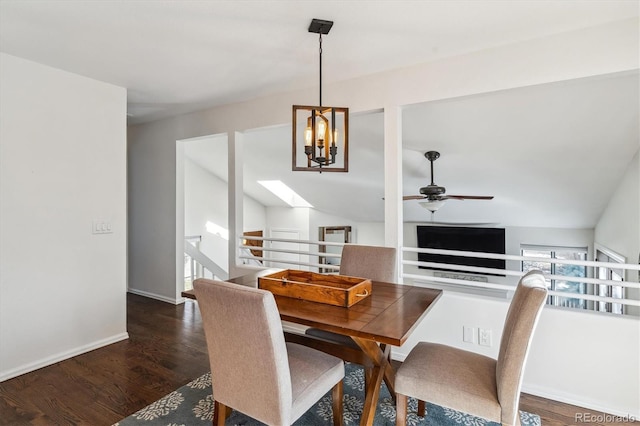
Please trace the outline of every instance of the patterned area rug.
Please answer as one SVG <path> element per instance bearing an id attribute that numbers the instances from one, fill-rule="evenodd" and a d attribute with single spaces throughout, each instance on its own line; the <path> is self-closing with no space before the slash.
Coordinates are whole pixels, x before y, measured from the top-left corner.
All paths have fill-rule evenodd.
<path id="1" fill-rule="evenodd" d="M 213 417 L 213 403 L 210 372 L 175 391 L 115 424 L 114 426 L 149 425 L 157 426 L 200 425 L 210 425 Z M 423 418 L 416 415 L 417 401 L 410 397 L 407 424 L 413 426 L 452 426 L 456 425 L 473 426 L 497 425 L 499 424 L 435 405 L 427 403 L 427 415 Z M 356 364 L 347 363 L 344 382 L 344 426 L 358 425 L 363 406 L 364 390 L 364 369 Z M 331 392 L 330 392 L 293 424 L 299 426 L 330 425 L 332 421 Z M 395 406 L 384 383 L 381 389 L 374 425 L 379 426 L 395 426 Z M 234 410 L 226 422 L 227 425 L 259 426 L 263 424 Z M 522 426 L 541 426 L 540 416 L 520 411 Z"/>

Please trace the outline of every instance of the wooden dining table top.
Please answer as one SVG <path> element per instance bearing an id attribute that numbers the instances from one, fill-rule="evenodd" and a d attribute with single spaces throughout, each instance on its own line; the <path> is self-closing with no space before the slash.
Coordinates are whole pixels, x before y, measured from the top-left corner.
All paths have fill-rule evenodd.
<path id="1" fill-rule="evenodd" d="M 443 292 L 439 290 L 399 284 L 373 281 L 371 295 L 350 307 L 344 307 L 274 295 L 282 320 L 337 333 L 372 340 L 380 343 L 401 346 L 440 296 Z M 250 273 L 226 281 L 253 287 L 258 287 L 258 277 L 273 273 L 281 269 L 267 269 Z M 183 297 L 195 299 L 195 293 L 191 290 L 182 293 Z"/>

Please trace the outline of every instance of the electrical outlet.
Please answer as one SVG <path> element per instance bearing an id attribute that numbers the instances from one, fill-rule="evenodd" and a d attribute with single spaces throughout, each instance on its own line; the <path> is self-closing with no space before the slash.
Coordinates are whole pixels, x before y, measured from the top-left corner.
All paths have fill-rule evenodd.
<path id="1" fill-rule="evenodd" d="M 463 326 L 463 341 L 466 342 L 471 343 L 475 343 L 476 331 L 474 327 Z"/>
<path id="2" fill-rule="evenodd" d="M 492 345 L 492 330 L 488 329 L 479 329 L 479 334 L 478 339 L 479 341 L 479 345 L 484 346 L 491 347 Z"/>

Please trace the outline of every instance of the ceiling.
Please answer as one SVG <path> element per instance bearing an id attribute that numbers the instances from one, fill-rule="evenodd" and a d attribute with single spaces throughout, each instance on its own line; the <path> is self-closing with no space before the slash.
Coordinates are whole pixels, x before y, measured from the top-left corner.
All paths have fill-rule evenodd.
<path id="1" fill-rule="evenodd" d="M 167 1 L 26 1 L 0 0 L 0 51 L 127 88 L 129 123 L 142 123 L 177 114 L 317 85 L 318 38 L 306 30 L 312 18 L 335 20 L 334 28 L 323 39 L 323 81 L 332 82 L 634 17 L 638 18 L 639 1 L 460 0 L 456 1 Z M 404 202 L 404 221 L 431 221 L 581 228 L 593 227 L 638 147 L 638 73 L 511 90 L 409 106 L 403 112 L 403 193 L 414 194 L 429 182 L 429 168 L 423 152 L 436 149 L 443 155 L 435 164 L 435 181 L 451 194 L 495 195 L 494 201 L 449 201 L 433 217 L 415 202 Z M 244 135 L 244 184 L 246 193 L 267 206 L 281 204 L 256 184 L 256 180 L 281 179 L 320 210 L 359 221 L 382 221 L 384 195 L 382 113 L 352 115 L 350 122 L 350 173 L 291 173 L 290 168 L 290 126 L 254 130 Z M 223 137 L 200 139 L 193 147 L 200 162 L 226 178 L 226 146 Z"/>
<path id="2" fill-rule="evenodd" d="M 422 154 L 429 149 L 439 151 L 441 156 L 434 164 L 435 183 L 446 187 L 449 194 L 476 195 L 494 195 L 493 201 L 449 200 L 435 215 L 433 219 L 456 222 L 486 222 L 506 225 L 572 228 L 593 228 L 639 148 L 640 110 L 639 74 L 631 73 L 535 86 L 423 104 L 405 110 L 403 116 L 403 185 L 405 194 L 418 194 L 419 188 L 429 183 L 428 162 Z M 404 201 L 405 221 L 425 220 L 425 210 L 415 201 Z"/>
<path id="3" fill-rule="evenodd" d="M 403 206 L 405 222 L 483 223 L 504 225 L 593 229 L 638 150 L 640 138 L 640 88 L 638 72 L 633 72 L 508 90 L 415 105 L 403 109 L 403 191 L 405 195 L 419 194 L 419 188 L 430 183 L 429 161 L 423 156 L 427 150 L 438 150 L 442 155 L 434 164 L 435 183 L 446 187 L 448 194 L 495 196 L 492 201 L 450 200 L 433 216 L 416 201 L 405 201 Z M 358 221 L 384 221 L 383 120 L 382 112 L 353 115 L 350 120 L 350 173 L 314 173 L 292 172 L 290 165 L 290 125 L 255 130 L 244 135 L 244 189 L 246 194 L 267 206 L 286 206 L 258 184 L 258 180 L 282 180 L 319 210 Z M 188 142 L 187 157 L 226 181 L 226 136 L 209 137 Z"/>
<path id="4" fill-rule="evenodd" d="M 555 1 L 544 0 L 370 1 L 362 0 L 330 1 L 248 0 L 172 1 L 0 0 L 0 51 L 127 88 L 129 121 L 137 123 L 195 110 L 313 86 L 317 80 L 318 38 L 306 30 L 313 17 L 336 21 L 331 32 L 323 38 L 323 79 L 328 83 L 457 55 L 638 16 L 638 0 L 589 0 Z"/>

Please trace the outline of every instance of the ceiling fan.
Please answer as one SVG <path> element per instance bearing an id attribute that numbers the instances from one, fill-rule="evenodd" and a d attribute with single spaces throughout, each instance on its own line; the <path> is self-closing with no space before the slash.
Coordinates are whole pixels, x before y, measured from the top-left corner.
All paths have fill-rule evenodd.
<path id="1" fill-rule="evenodd" d="M 494 198 L 493 196 L 454 195 L 445 195 L 446 191 L 445 187 L 439 186 L 434 183 L 433 163 L 440 157 L 440 153 L 436 151 L 428 151 L 423 155 L 430 161 L 431 179 L 431 183 L 424 187 L 420 188 L 420 195 L 415 195 L 403 196 L 403 200 L 426 200 L 426 201 L 419 203 L 424 207 L 432 212 L 432 213 L 439 209 L 448 199 L 463 200 L 467 199 L 476 200 L 490 200 Z"/>

